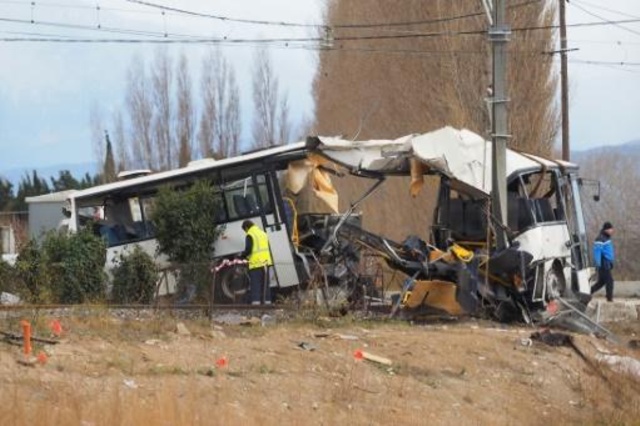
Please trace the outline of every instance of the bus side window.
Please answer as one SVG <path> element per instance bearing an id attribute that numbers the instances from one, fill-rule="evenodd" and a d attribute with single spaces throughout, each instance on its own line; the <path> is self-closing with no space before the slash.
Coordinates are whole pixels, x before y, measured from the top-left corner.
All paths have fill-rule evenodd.
<path id="1" fill-rule="evenodd" d="M 227 210 L 226 221 L 233 221 L 258 216 L 262 213 L 267 214 L 272 213 L 273 209 L 271 200 L 264 175 L 257 176 L 257 186 L 247 178 L 228 185 L 224 190 L 224 194 Z"/>
<path id="2" fill-rule="evenodd" d="M 250 185 L 246 189 L 242 187 L 225 191 L 225 197 L 227 202 L 228 214 L 228 220 L 230 221 L 242 219 L 255 216 L 259 214 L 259 210 L 256 199 L 254 187 Z"/>
<path id="3" fill-rule="evenodd" d="M 151 219 L 153 212 L 155 200 L 153 197 L 145 197 L 140 200 L 141 207 L 142 213 L 142 222 L 138 225 L 141 231 L 140 235 L 145 235 L 143 236 L 147 238 L 155 236 L 155 228 Z"/>
<path id="4" fill-rule="evenodd" d="M 252 210 L 250 205 L 249 196 L 245 197 L 238 194 L 233 194 L 233 204 L 236 212 L 239 217 L 251 216 Z"/>

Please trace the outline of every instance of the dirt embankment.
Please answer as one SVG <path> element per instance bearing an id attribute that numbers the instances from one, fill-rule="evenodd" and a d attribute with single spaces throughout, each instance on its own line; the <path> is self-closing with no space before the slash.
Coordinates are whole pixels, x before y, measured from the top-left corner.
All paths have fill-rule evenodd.
<path id="1" fill-rule="evenodd" d="M 603 367 L 591 367 L 569 347 L 553 348 L 527 340 L 533 330 L 472 321 L 414 326 L 403 323 L 359 323 L 348 320 L 305 322 L 291 322 L 269 326 L 213 326 L 207 321 L 185 321 L 189 334 L 176 334 L 176 321 L 166 317 L 142 321 L 114 319 L 107 317 L 64 320 L 64 342 L 50 347 L 35 347 L 51 353 L 46 364 L 33 367 L 19 366 L 20 348 L 0 343 L 0 424 L 31 425 L 140 425 L 287 424 L 322 425 L 349 424 L 489 424 L 638 424 L 640 417 L 640 385 Z M 634 354 L 592 337 L 574 336 L 575 344 L 592 360 L 598 349 Z M 391 367 L 358 359 L 359 350 L 391 359 Z M 628 337 L 640 332 L 637 323 L 620 330 Z M 39 319 L 40 333 L 44 333 L 48 319 Z"/>

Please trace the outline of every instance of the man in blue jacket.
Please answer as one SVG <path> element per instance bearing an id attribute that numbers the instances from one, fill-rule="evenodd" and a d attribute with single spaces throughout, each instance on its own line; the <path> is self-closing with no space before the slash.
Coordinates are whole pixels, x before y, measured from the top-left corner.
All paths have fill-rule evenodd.
<path id="1" fill-rule="evenodd" d="M 593 294 L 605 286 L 607 301 L 611 302 L 613 298 L 614 281 L 611 272 L 614 266 L 615 254 L 613 244 L 611 238 L 614 233 L 614 226 L 609 222 L 605 222 L 599 235 L 594 242 L 593 253 L 595 265 L 598 275 L 597 283 L 592 287 L 591 292 Z"/>

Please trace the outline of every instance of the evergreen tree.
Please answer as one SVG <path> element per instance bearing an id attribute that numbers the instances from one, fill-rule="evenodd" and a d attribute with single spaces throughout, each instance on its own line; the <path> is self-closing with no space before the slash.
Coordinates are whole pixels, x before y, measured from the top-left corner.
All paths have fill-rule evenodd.
<path id="1" fill-rule="evenodd" d="M 61 191 L 80 188 L 80 182 L 75 178 L 74 178 L 69 170 L 60 170 L 57 179 L 51 176 L 52 191 L 56 192 Z"/>
<path id="2" fill-rule="evenodd" d="M 89 188 L 90 187 L 94 186 L 99 185 L 101 180 L 101 176 L 98 174 L 93 176 L 93 177 L 87 172 L 79 183 L 79 189 Z"/>
<path id="3" fill-rule="evenodd" d="M 50 192 L 50 190 L 46 179 L 40 177 L 35 169 L 30 173 L 32 174 L 26 173 L 19 183 L 15 202 L 11 209 L 18 211 L 25 211 L 28 207 L 25 198 L 45 194 Z"/>
<path id="4" fill-rule="evenodd" d="M 13 203 L 14 203 L 13 184 L 7 180 L 0 178 L 0 211 L 6 211 L 11 210 Z"/>
<path id="5" fill-rule="evenodd" d="M 103 183 L 115 182 L 116 178 L 116 168 L 115 161 L 113 153 L 112 145 L 107 131 L 105 131 L 106 149 L 106 153 L 102 173 L 102 179 Z"/>

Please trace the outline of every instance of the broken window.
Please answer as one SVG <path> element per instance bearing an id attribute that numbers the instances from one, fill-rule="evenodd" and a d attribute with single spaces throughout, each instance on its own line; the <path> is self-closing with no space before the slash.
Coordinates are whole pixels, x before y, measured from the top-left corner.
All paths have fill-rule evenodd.
<path id="1" fill-rule="evenodd" d="M 272 213 L 273 208 L 270 199 L 264 175 L 260 175 L 256 177 L 257 187 L 251 178 L 242 179 L 227 185 L 223 188 L 224 196 L 226 203 L 226 211 L 225 213 L 226 221 L 233 221 L 253 217 L 260 215 L 262 211 L 266 214 Z"/>
<path id="2" fill-rule="evenodd" d="M 453 190 L 449 185 L 443 182 L 441 187 L 438 205 L 436 213 L 436 220 L 433 228 L 435 245 L 439 247 L 446 247 L 448 239 L 452 239 L 459 242 L 481 242 L 486 240 L 487 236 L 487 200 L 483 199 L 477 199 Z"/>
<path id="3" fill-rule="evenodd" d="M 560 194 L 557 175 L 553 172 L 540 171 L 521 175 L 511 181 L 508 186 L 508 223 L 511 230 L 515 232 L 521 232 L 534 225 L 564 220 L 565 216 Z"/>

